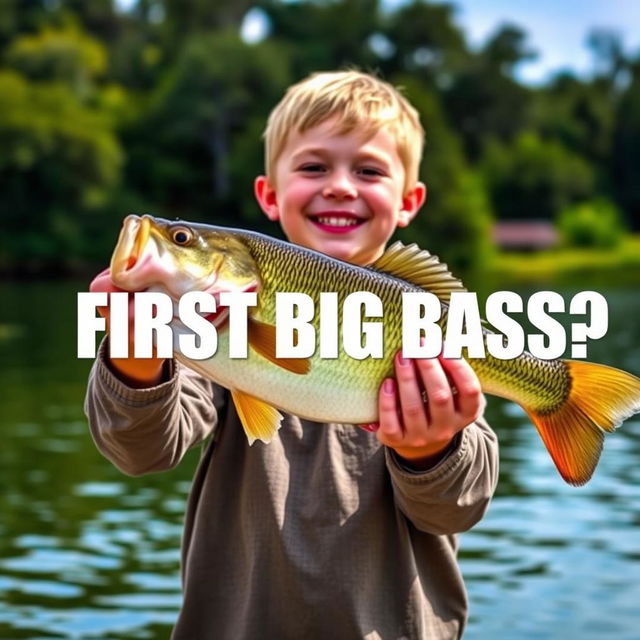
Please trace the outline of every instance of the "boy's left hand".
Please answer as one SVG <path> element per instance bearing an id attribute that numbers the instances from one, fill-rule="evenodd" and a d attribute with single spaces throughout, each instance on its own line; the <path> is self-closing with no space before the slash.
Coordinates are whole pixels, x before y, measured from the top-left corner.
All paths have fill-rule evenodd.
<path id="1" fill-rule="evenodd" d="M 405 359 L 398 353 L 395 360 L 396 379 L 386 378 L 379 391 L 379 427 L 376 433 L 380 442 L 391 448 L 415 470 L 425 470 L 433 466 L 446 454 L 452 441 L 460 431 L 479 418 L 484 409 L 485 401 L 478 378 L 469 364 L 463 359 L 446 359 L 442 357 L 427 359 Z M 422 390 L 426 390 L 426 403 Z"/>

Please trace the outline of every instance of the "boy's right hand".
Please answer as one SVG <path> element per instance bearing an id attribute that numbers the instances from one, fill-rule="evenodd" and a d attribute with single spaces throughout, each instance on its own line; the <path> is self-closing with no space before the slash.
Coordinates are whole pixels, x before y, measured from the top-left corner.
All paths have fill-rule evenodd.
<path id="1" fill-rule="evenodd" d="M 108 357 L 107 362 L 113 373 L 127 385 L 134 388 L 146 388 L 154 386 L 163 381 L 163 374 L 165 359 L 156 357 L 148 358 L 135 358 L 131 356 L 127 358 L 114 358 Z M 110 276 L 110 270 L 107 268 L 96 276 L 90 284 L 90 292 L 119 292 L 123 290 L 114 285 Z M 129 296 L 129 353 L 134 354 L 134 319 L 133 296 L 130 291 Z M 98 312 L 105 318 L 108 332 L 110 324 L 109 307 L 99 307 Z"/>

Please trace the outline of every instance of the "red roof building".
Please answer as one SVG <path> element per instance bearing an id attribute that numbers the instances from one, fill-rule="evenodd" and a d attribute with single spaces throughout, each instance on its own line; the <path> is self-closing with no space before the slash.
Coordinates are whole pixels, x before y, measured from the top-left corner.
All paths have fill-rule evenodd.
<path id="1" fill-rule="evenodd" d="M 500 248 L 507 250 L 534 251 L 552 248 L 559 242 L 558 233 L 551 222 L 540 220 L 497 221 L 493 228 L 493 242 Z"/>

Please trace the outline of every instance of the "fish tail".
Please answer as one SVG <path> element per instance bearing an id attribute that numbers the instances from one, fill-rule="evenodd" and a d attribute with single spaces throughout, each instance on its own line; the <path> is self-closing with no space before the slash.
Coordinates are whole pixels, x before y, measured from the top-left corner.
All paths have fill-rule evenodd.
<path id="1" fill-rule="evenodd" d="M 555 409 L 542 411 L 524 407 L 540 434 L 561 476 L 571 485 L 583 485 L 591 478 L 601 454 L 605 432 L 612 432 L 623 420 L 640 411 L 640 379 L 626 372 L 603 365 L 580 361 L 566 360 L 565 364 L 569 373 L 570 385 L 567 397 Z"/>

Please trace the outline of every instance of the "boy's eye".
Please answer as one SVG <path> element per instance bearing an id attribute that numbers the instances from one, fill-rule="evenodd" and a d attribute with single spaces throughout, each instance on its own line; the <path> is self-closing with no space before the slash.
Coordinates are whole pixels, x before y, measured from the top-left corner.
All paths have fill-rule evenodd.
<path id="1" fill-rule="evenodd" d="M 384 172 L 380 169 L 373 167 L 362 167 L 357 172 L 366 177 L 379 177 L 384 175 Z"/>
<path id="2" fill-rule="evenodd" d="M 312 163 L 303 165 L 299 169 L 299 171 L 311 173 L 321 172 L 325 169 L 323 165 L 316 163 Z"/>

